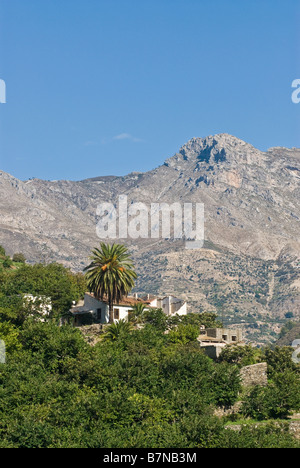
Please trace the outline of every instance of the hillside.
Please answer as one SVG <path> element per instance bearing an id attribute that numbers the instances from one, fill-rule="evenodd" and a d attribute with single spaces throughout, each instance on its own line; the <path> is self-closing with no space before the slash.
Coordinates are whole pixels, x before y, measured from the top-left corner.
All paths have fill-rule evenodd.
<path id="1" fill-rule="evenodd" d="M 279 339 L 276 341 L 276 345 L 279 346 L 291 346 L 294 340 L 300 339 L 300 323 L 298 322 L 295 323 L 291 322 L 287 322 L 285 326 L 281 331 Z"/>
<path id="2" fill-rule="evenodd" d="M 226 133 L 202 138 L 194 138 L 181 147 L 179 151 L 160 166 L 146 173 L 134 173 L 121 177 L 102 177 L 97 174 L 90 179 L 79 181 L 46 181 L 37 179 L 21 181 L 6 173 L 0 173 L 0 242 L 10 254 L 21 252 L 33 261 L 58 261 L 78 272 L 87 264 L 90 249 L 99 242 L 96 232 L 97 217 L 96 210 L 100 202 L 112 202 L 117 204 L 119 195 L 128 195 L 128 205 L 137 201 L 145 203 L 202 202 L 205 208 L 205 244 L 203 249 L 188 251 L 183 242 L 163 239 L 126 239 L 134 259 L 139 276 L 135 291 L 165 294 L 175 294 L 187 300 L 191 311 L 198 312 L 205 310 L 217 311 L 227 325 L 233 326 L 237 323 L 245 329 L 246 337 L 257 343 L 273 341 L 286 320 L 287 313 L 299 321 L 300 297 L 300 248 L 299 231 L 300 209 L 300 149 L 274 148 L 262 152 L 241 140 Z"/>

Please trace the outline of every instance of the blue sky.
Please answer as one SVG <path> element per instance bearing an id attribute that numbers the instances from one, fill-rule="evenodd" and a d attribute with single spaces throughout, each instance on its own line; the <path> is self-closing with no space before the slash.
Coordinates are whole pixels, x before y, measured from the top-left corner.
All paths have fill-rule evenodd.
<path id="1" fill-rule="evenodd" d="M 103 175 L 122 175 L 134 171 L 147 171 L 161 164 L 191 138 L 226 132 L 248 141 L 262 150 L 275 146 L 300 147 L 300 104 L 291 103 L 292 81 L 300 77 L 300 0 L 24 0 L 0 0 L 0 78 L 6 81 L 8 102 L 0 105 L 0 168 L 23 180 L 31 177 L 76 180 Z"/>

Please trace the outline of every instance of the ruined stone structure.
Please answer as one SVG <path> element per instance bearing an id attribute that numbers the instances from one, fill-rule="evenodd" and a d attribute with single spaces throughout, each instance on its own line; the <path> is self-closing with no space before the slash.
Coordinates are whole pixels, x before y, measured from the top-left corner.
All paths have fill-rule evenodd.
<path id="1" fill-rule="evenodd" d="M 198 338 L 200 345 L 205 351 L 206 354 L 213 359 L 218 358 L 222 351 L 224 347 L 230 344 L 239 344 L 243 345 L 245 343 L 243 341 L 242 330 L 238 329 L 212 328 L 208 328 L 202 331 Z"/>

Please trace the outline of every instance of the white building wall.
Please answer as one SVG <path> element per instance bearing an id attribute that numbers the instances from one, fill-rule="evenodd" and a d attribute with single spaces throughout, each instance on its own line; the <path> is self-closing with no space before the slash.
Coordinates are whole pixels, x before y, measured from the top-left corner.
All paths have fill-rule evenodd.
<path id="1" fill-rule="evenodd" d="M 157 308 L 162 308 L 166 315 L 187 315 L 187 306 L 186 302 L 173 296 L 167 296 L 163 298 L 155 298 L 149 303 L 150 307 Z M 109 322 L 109 308 L 108 304 L 98 300 L 92 295 L 87 293 L 86 293 L 84 297 L 84 305 L 77 308 L 83 312 L 91 313 L 96 321 L 99 321 L 98 314 L 99 309 L 101 309 L 101 316 L 100 323 L 104 324 Z M 128 315 L 132 310 L 132 306 L 124 305 L 114 305 L 114 313 L 118 308 L 119 312 L 119 318 L 113 318 L 115 322 L 119 320 L 128 320 Z"/>
<path id="2" fill-rule="evenodd" d="M 34 310 L 36 312 L 44 316 L 49 316 L 52 310 L 52 303 L 51 298 L 43 296 L 34 296 L 30 294 L 24 294 L 23 296 L 24 304 L 26 305 L 30 305 Z"/>
<path id="3" fill-rule="evenodd" d="M 85 294 L 84 301 L 84 310 L 90 311 L 96 319 L 98 309 L 101 309 L 101 323 L 109 323 L 109 308 L 108 304 L 98 300 L 89 294 Z M 127 306 L 121 305 L 114 305 L 114 314 L 117 308 L 119 311 L 119 319 L 115 319 L 114 321 L 123 320 L 128 320 L 128 315 L 132 308 Z"/>
<path id="4" fill-rule="evenodd" d="M 186 315 L 187 313 L 187 306 L 186 302 L 173 296 L 167 296 L 163 298 L 156 298 L 151 301 L 150 306 L 153 307 L 162 308 L 162 309 L 167 316 L 176 314 L 181 315 Z"/>

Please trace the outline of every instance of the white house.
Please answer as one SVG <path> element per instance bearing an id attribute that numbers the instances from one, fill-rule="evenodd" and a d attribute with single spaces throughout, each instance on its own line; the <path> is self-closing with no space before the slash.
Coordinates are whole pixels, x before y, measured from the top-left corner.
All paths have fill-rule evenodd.
<path id="1" fill-rule="evenodd" d="M 145 297 L 139 298 L 136 294 L 133 296 L 124 297 L 119 303 L 115 303 L 113 307 L 114 315 L 114 321 L 123 320 L 121 319 L 127 320 L 130 313 L 136 304 L 143 304 L 146 310 L 152 308 L 161 308 L 168 316 L 176 314 L 183 315 L 187 314 L 185 301 L 183 301 L 173 296 L 168 296 L 161 298 L 148 295 Z M 71 308 L 70 312 L 74 319 L 74 325 L 77 326 L 90 323 L 97 323 L 104 324 L 109 322 L 109 308 L 108 301 L 101 301 L 95 298 L 94 294 L 86 292 L 84 297 L 84 301 Z"/>
<path id="2" fill-rule="evenodd" d="M 94 322 L 104 324 L 109 322 L 109 308 L 108 301 L 101 301 L 95 298 L 93 294 L 86 292 L 84 298 L 84 302 L 82 305 L 78 304 L 76 306 L 72 307 L 70 311 L 74 318 L 74 323 L 76 327 L 86 323 Z M 114 304 L 113 308 L 114 316 L 114 321 L 122 320 L 123 319 L 128 320 L 128 316 L 130 312 L 136 304 L 141 303 L 149 308 L 149 304 L 141 299 L 137 299 L 133 297 L 124 297 L 118 304 Z"/>
<path id="3" fill-rule="evenodd" d="M 164 311 L 167 316 L 170 316 L 175 314 L 182 315 L 187 315 L 187 304 L 184 300 L 177 298 L 173 295 L 162 297 L 150 297 L 149 294 L 146 300 L 150 301 L 149 303 L 150 307 L 156 308 L 160 308 Z"/>
<path id="4" fill-rule="evenodd" d="M 24 306 L 29 306 L 31 309 L 33 313 L 32 315 L 36 314 L 37 312 L 40 316 L 40 320 L 44 322 L 44 317 L 49 317 L 50 314 L 52 310 L 52 303 L 51 298 L 44 296 L 34 296 L 31 294 L 24 294 L 23 296 Z"/>

